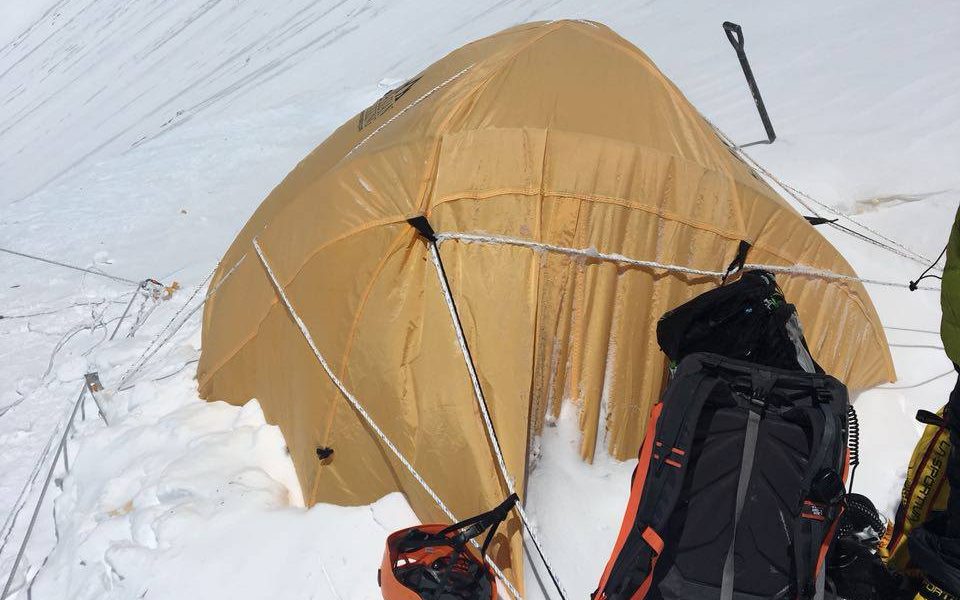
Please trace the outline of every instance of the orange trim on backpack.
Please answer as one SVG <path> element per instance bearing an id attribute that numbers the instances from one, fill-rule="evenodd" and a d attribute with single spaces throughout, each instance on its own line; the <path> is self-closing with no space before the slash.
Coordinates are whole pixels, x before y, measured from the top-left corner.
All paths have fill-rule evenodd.
<path id="1" fill-rule="evenodd" d="M 841 503 L 838 513 L 834 519 L 821 545 L 813 574 L 815 580 L 826 558 L 827 553 L 834 537 L 841 518 L 845 510 L 845 506 Z M 850 465 L 850 450 L 847 446 L 845 453 L 844 467 L 841 476 L 843 483 L 847 483 Z"/>
<path id="2" fill-rule="evenodd" d="M 677 468 L 681 468 L 682 466 L 680 463 L 671 459 L 666 459 L 664 462 L 669 465 Z"/>
<path id="3" fill-rule="evenodd" d="M 845 454 L 843 464 L 843 470 L 841 474 L 841 478 L 846 487 L 848 480 L 849 473 L 850 467 L 850 450 L 849 445 L 845 450 Z"/>
<path id="4" fill-rule="evenodd" d="M 824 562 L 831 543 L 833 539 L 841 517 L 845 509 L 845 508 L 842 504 L 839 511 L 821 545 L 817 562 L 814 569 L 813 575 L 815 580 Z"/>
<path id="5" fill-rule="evenodd" d="M 603 590 L 607 583 L 613 566 L 629 535 L 632 530 L 642 496 L 644 484 L 650 464 L 657 424 L 663 408 L 663 402 L 659 402 L 652 407 L 648 421 L 646 435 L 639 456 L 639 461 L 634 476 L 630 496 L 617 539 L 597 588 L 598 592 L 598 600 L 605 598 Z M 644 596 L 638 594 L 642 591 L 644 595 L 649 585 L 649 576 L 633 598 L 638 600 Z M 647 530 L 652 531 L 648 528 L 643 533 L 644 539 L 649 543 Z M 662 551 L 662 539 L 659 545 Z M 653 570 L 651 565 L 651 575 Z M 655 554 L 654 565 L 656 560 Z"/>
<path id="6" fill-rule="evenodd" d="M 631 600 L 643 600 L 651 587 L 653 576 L 658 559 L 664 547 L 664 543 L 661 537 L 655 530 L 648 526 L 642 533 L 642 537 L 654 550 L 654 554 L 651 561 L 650 571 L 633 596 L 631 596 Z"/>
<path id="7" fill-rule="evenodd" d="M 653 549 L 657 555 L 661 554 L 664 547 L 664 543 L 661 537 L 653 528 L 648 526 L 642 533 L 642 537 Z"/>

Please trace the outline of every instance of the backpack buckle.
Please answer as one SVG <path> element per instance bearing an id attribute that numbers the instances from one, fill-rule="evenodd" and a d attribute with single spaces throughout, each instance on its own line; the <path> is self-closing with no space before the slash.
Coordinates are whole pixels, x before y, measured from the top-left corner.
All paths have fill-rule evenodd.
<path id="1" fill-rule="evenodd" d="M 756 409 L 757 411 L 762 413 L 767 407 L 766 394 L 756 390 L 754 390 L 749 397 L 750 406 L 750 410 Z"/>
<path id="2" fill-rule="evenodd" d="M 767 407 L 766 397 L 776 384 L 778 378 L 774 374 L 764 371 L 755 371 L 751 373 L 751 392 L 750 396 L 751 410 L 755 407 L 761 412 Z"/>

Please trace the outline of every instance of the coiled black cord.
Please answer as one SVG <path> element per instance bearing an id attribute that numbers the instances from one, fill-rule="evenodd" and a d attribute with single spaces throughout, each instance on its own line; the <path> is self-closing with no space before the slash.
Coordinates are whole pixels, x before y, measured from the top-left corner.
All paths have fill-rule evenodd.
<path id="1" fill-rule="evenodd" d="M 935 261 L 928 266 L 920 275 L 916 280 L 909 281 L 909 291 L 917 291 L 919 282 L 927 278 L 933 278 L 943 280 L 941 276 L 927 274 L 939 263 L 940 260 L 945 254 L 949 246 L 949 243 L 943 250 Z"/>
<path id="2" fill-rule="evenodd" d="M 860 441 L 860 430 L 858 418 L 856 411 L 853 405 L 848 405 L 847 414 L 847 427 L 850 471 L 849 486 L 849 491 L 852 492 L 855 473 L 857 467 L 860 463 L 859 449 Z"/>

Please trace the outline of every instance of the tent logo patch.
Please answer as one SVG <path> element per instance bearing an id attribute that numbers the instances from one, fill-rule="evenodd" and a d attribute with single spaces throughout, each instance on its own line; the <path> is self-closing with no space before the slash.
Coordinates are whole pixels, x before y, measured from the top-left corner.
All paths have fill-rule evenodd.
<path id="1" fill-rule="evenodd" d="M 409 80 L 398 87 L 387 92 L 372 105 L 363 111 L 360 115 L 358 121 L 358 131 L 362 131 L 367 126 L 379 118 L 387 111 L 420 80 L 422 76 L 418 76 Z"/>

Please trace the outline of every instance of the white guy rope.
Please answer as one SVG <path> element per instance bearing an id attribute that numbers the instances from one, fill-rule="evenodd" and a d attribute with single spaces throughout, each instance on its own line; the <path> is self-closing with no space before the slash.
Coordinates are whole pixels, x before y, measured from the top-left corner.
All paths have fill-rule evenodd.
<path id="1" fill-rule="evenodd" d="M 549 252 L 600 260 L 604 260 L 649 269 L 654 269 L 721 279 L 726 273 L 722 271 L 704 270 L 685 266 L 638 259 L 615 253 L 604 253 L 592 248 L 577 249 L 540 242 L 503 236 L 450 232 L 436 233 L 438 244 L 449 240 L 496 245 L 509 245 L 528 248 L 538 251 Z M 765 270 L 770 272 L 831 280 L 856 282 L 896 288 L 910 289 L 908 284 L 864 278 L 842 274 L 805 265 L 795 265 L 789 266 L 748 263 L 743 266 L 743 270 Z M 939 292 L 940 288 L 919 285 L 916 289 Z"/>
<path id="2" fill-rule="evenodd" d="M 127 369 L 122 375 L 117 386 L 118 391 L 134 376 L 139 372 L 150 358 L 158 352 L 161 348 L 183 324 L 185 320 L 181 321 L 179 325 L 171 331 L 170 335 L 161 342 L 160 340 L 178 318 L 216 271 L 215 267 L 195 288 L 192 293 L 176 312 L 171 319 L 150 342 L 141 354 Z"/>
<path id="3" fill-rule="evenodd" d="M 779 273 L 831 280 L 856 282 L 873 285 L 905 289 L 910 289 L 910 285 L 897 282 L 879 280 L 846 275 L 805 265 L 796 265 L 790 266 L 747 263 L 743 266 L 745 270 L 763 270 L 775 273 Z M 940 288 L 929 286 L 916 286 L 917 290 L 940 292 Z"/>
<path id="4" fill-rule="evenodd" d="M 134 337 L 137 330 L 149 317 L 156 308 L 158 304 L 159 299 L 148 292 L 141 295 L 142 299 L 135 316 L 134 321 L 125 337 L 130 338 Z M 149 307 L 147 306 L 151 299 L 153 300 Z"/>
<path id="5" fill-rule="evenodd" d="M 359 401 L 346 387 L 334 372 L 320 352 L 307 327 L 291 303 L 271 267 L 257 239 L 253 238 L 252 244 L 279 298 L 283 303 L 318 361 L 332 382 L 360 416 L 421 486 L 450 520 L 455 523 L 459 521 L 446 505 L 396 446 L 386 435 L 364 408 Z M 488 563 L 516 600 L 522 600 L 518 591 L 492 559 L 483 557 Z M 471 540 L 475 546 L 479 546 L 475 540 Z"/>
<path id="6" fill-rule="evenodd" d="M 426 92 L 378 127 L 358 143 L 344 156 L 344 160 L 348 158 L 363 145 L 387 126 L 408 111 L 433 94 L 460 77 L 470 70 L 475 65 L 471 64 Z"/>
<path id="7" fill-rule="evenodd" d="M 498 467 L 510 494 L 516 494 L 515 481 L 508 471 L 499 441 L 487 405 L 471 354 L 468 348 L 460 319 L 439 254 L 437 244 L 427 240 L 431 256 L 456 335 L 457 341 L 465 362 L 473 388 L 474 395 L 483 419 L 488 439 L 494 451 Z M 566 598 L 566 592 L 553 571 L 543 552 L 542 545 L 529 520 L 521 502 L 517 501 L 514 506 L 523 524 L 562 597 Z"/>
<path id="8" fill-rule="evenodd" d="M 834 207 L 820 201 L 792 186 L 784 182 L 760 164 L 729 138 L 722 130 L 709 120 L 703 117 L 718 136 L 745 162 L 754 169 L 760 172 L 782 189 L 796 201 L 816 216 L 821 216 L 804 198 L 837 216 L 844 219 L 886 241 L 886 243 L 873 239 L 862 233 L 856 232 L 843 226 L 832 223 L 830 225 L 834 227 L 917 263 L 926 266 L 932 262 L 929 258 L 892 239 Z"/>
<path id="9" fill-rule="evenodd" d="M 60 308 L 51 308 L 48 310 L 39 310 L 39 312 L 7 315 L 0 315 L 0 320 L 25 319 L 56 314 L 76 308 L 90 306 L 98 306 L 109 303 L 116 304 L 123 304 L 123 302 L 104 298 L 101 298 L 96 300 L 75 302 Z M 121 298 L 129 294 L 135 295 L 136 291 L 122 294 L 116 297 Z"/>
<path id="10" fill-rule="evenodd" d="M 130 366 L 122 376 L 117 386 L 118 391 L 125 389 L 124 387 L 146 364 L 183 326 L 207 301 L 215 295 L 222 286 L 243 262 L 247 255 L 245 253 L 227 272 L 205 298 L 185 315 L 175 327 L 161 340 L 164 335 L 171 327 L 180 315 L 206 285 L 218 268 L 215 268 L 197 285 L 188 299 L 154 338 L 141 355 Z"/>

